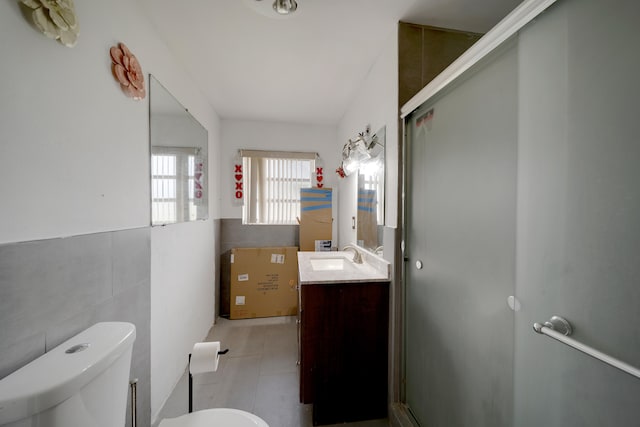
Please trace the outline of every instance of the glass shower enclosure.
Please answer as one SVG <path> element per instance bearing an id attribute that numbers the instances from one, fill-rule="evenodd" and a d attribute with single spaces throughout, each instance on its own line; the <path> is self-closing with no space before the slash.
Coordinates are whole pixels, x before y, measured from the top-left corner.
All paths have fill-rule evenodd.
<path id="1" fill-rule="evenodd" d="M 640 87 L 636 77 L 640 64 L 639 4 L 630 1 L 560 0 L 405 117 L 405 159 L 404 278 L 405 294 L 404 401 L 417 425 L 425 427 L 517 427 L 640 426 L 640 379 L 532 330 L 535 322 L 543 323 L 555 315 L 565 317 L 573 326 L 572 338 L 632 365 L 640 367 L 640 121 L 637 116 Z"/>

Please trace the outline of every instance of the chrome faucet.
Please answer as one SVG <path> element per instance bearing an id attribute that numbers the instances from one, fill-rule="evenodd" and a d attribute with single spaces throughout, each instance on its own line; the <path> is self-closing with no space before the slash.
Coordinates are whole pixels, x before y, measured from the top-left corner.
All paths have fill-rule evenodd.
<path id="1" fill-rule="evenodd" d="M 358 264 L 362 264 L 363 262 L 362 256 L 361 254 L 355 246 L 351 245 L 348 245 L 343 248 L 343 251 L 350 249 L 354 251 L 354 256 L 352 260 L 354 263 Z"/>

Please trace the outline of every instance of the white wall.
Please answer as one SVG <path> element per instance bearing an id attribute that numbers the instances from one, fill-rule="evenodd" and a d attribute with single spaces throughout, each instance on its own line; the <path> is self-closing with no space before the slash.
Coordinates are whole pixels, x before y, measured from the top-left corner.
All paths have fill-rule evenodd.
<path id="1" fill-rule="evenodd" d="M 213 323 L 216 305 L 214 300 L 215 288 L 214 264 L 216 255 L 212 243 L 215 239 L 212 220 L 209 220 L 152 228 L 151 237 L 151 405 L 152 422 L 156 419 L 159 412 L 183 373 L 194 343 L 202 341 Z"/>
<path id="2" fill-rule="evenodd" d="M 264 149 L 282 151 L 302 151 L 317 152 L 324 163 L 324 178 L 326 187 L 333 188 L 334 205 L 334 241 L 337 237 L 338 215 L 336 204 L 339 191 L 336 187 L 338 180 L 335 170 L 340 162 L 340 152 L 336 148 L 337 135 L 335 127 L 326 125 L 311 125 L 254 121 L 223 119 L 222 124 L 222 139 L 224 143 L 221 149 L 220 162 L 220 170 L 221 218 L 242 218 L 242 207 L 233 205 L 233 194 L 234 188 L 233 169 L 234 159 L 239 149 Z"/>
<path id="3" fill-rule="evenodd" d="M 398 224 L 398 211 L 397 207 L 399 178 L 398 173 L 398 109 L 397 105 L 398 93 L 398 68 L 397 27 L 389 34 L 378 58 L 370 70 L 339 124 L 337 148 L 341 152 L 343 146 L 349 139 L 353 139 L 366 128 L 367 124 L 371 125 L 371 131 L 374 132 L 386 125 L 386 145 L 385 226 L 395 228 Z M 354 174 L 339 181 L 338 215 L 340 219 L 338 240 L 340 247 L 356 241 L 355 231 L 351 227 L 351 216 L 357 216 L 356 204 L 357 176 Z"/>
<path id="4" fill-rule="evenodd" d="M 210 171 L 210 217 L 215 218 L 218 213 L 215 171 L 220 138 L 218 117 L 155 32 L 137 1 L 112 0 L 108 2 L 75 2 L 81 30 L 78 46 L 69 49 L 43 36 L 25 21 L 17 1 L 0 2 L 0 27 L 4 41 L 0 46 L 0 167 L 0 243 L 26 241 L 146 226 L 150 224 L 149 199 L 148 99 L 136 102 L 124 96 L 111 74 L 109 48 L 120 41 L 125 42 L 138 58 L 145 73 L 152 73 L 209 130 Z M 205 336 L 213 320 L 214 300 L 213 286 L 214 268 L 213 224 L 211 220 L 152 229 L 151 238 L 151 346 L 152 418 L 181 375 L 191 343 Z M 183 311 L 188 300 L 189 310 Z M 184 253 L 192 255 L 185 260 Z"/>

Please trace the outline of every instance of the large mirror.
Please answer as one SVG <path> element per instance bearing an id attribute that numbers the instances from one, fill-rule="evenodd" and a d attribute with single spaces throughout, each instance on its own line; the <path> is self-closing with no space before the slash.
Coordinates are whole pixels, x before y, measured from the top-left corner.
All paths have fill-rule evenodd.
<path id="1" fill-rule="evenodd" d="M 356 236 L 357 245 L 376 253 L 382 256 L 383 244 L 384 208 L 385 166 L 385 147 L 386 127 L 381 127 L 372 138 L 373 143 L 368 152 L 369 158 L 360 161 L 358 172 Z"/>
<path id="2" fill-rule="evenodd" d="M 164 225 L 173 223 L 206 219 L 208 215 L 207 179 L 208 175 L 207 153 L 208 139 L 208 132 L 157 80 L 154 76 L 150 75 L 150 104 L 151 200 L 151 225 Z"/>

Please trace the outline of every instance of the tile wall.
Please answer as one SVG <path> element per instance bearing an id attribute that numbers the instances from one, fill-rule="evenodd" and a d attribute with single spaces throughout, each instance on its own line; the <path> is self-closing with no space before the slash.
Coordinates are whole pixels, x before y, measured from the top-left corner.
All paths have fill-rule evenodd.
<path id="1" fill-rule="evenodd" d="M 131 378 L 138 378 L 138 425 L 150 425 L 150 228 L 140 228 L 127 230 L 45 240 L 0 245 L 0 338 L 0 379 L 50 350 L 98 321 L 126 321 L 136 324 L 137 337 L 134 345 Z M 127 408 L 127 426 L 130 426 L 130 408 Z"/>

